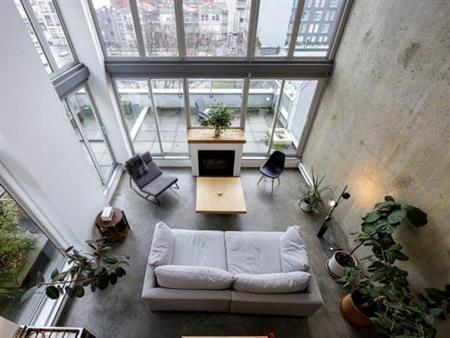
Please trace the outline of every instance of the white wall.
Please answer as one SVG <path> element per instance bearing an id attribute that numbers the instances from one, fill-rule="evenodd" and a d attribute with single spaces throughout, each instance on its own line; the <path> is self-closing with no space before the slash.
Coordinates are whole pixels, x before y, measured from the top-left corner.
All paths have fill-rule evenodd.
<path id="1" fill-rule="evenodd" d="M 89 68 L 90 74 L 88 84 L 94 98 L 100 116 L 106 128 L 113 151 L 117 161 L 122 162 L 126 161 L 131 155 L 131 150 L 126 140 L 125 130 L 121 122 L 120 115 L 120 111 L 116 100 L 110 79 L 105 70 L 104 61 L 104 57 L 97 36 L 88 5 L 86 0 L 69 1 L 65 0 L 58 0 L 57 2 L 74 48 L 79 61 L 83 63 Z"/>
<path id="2" fill-rule="evenodd" d="M 106 203 L 102 188 L 81 147 L 66 115 L 64 106 L 59 99 L 35 49 L 22 20 L 12 1 L 0 1 L 0 72 L 0 177 L 9 187 L 14 187 L 21 200 L 30 200 L 42 214 L 39 222 L 56 238 L 65 238 L 67 243 L 57 243 L 61 245 L 69 243 L 79 245 L 96 234 L 93 228 L 95 215 Z"/>

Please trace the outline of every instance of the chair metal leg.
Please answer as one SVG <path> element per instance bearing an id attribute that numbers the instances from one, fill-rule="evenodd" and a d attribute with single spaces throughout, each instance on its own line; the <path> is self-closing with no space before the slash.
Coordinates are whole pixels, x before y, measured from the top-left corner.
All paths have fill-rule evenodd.
<path id="1" fill-rule="evenodd" d="M 271 189 L 271 195 L 273 195 L 273 190 L 274 180 L 276 179 L 272 178 Z"/>
<path id="2" fill-rule="evenodd" d="M 281 182 L 280 181 L 280 177 L 277 177 L 278 183 L 279 186 Z"/>
<path id="3" fill-rule="evenodd" d="M 258 180 L 257 184 L 258 186 L 260 182 L 264 177 L 264 175 L 261 175 L 260 179 Z"/>

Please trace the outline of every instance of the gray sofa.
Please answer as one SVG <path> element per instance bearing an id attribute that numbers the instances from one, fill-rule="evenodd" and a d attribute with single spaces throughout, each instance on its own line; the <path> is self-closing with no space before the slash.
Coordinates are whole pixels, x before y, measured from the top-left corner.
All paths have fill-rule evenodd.
<path id="1" fill-rule="evenodd" d="M 308 287 L 304 292 L 279 294 L 239 292 L 232 288 L 224 290 L 190 290 L 165 288 L 158 285 L 154 267 L 148 263 L 141 297 L 151 311 L 188 311 L 221 312 L 240 314 L 256 314 L 294 316 L 310 316 L 316 312 L 323 302 L 317 282 L 312 271 Z M 264 274 L 279 273 L 283 271 L 280 249 L 280 238 L 284 232 L 242 232 L 202 231 L 171 229 L 174 236 L 174 247 L 170 265 L 203 266 L 226 270 L 231 273 Z"/>

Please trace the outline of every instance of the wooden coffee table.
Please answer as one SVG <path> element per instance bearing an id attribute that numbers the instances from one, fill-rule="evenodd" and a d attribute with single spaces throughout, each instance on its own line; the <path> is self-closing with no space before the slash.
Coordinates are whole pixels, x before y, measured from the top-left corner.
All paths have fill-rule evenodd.
<path id="1" fill-rule="evenodd" d="M 225 214 L 246 213 L 247 210 L 242 185 L 239 177 L 197 177 L 197 184 L 196 212 L 199 213 Z"/>

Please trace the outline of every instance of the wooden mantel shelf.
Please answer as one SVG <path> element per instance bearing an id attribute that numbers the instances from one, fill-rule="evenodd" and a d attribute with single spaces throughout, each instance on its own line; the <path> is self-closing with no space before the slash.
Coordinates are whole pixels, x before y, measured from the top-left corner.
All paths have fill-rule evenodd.
<path id="1" fill-rule="evenodd" d="M 214 137 L 214 129 L 208 128 L 190 128 L 188 131 L 188 143 L 192 144 L 195 143 L 199 143 L 203 144 L 208 143 L 246 143 L 244 130 L 239 128 L 231 128 L 227 129 L 218 137 Z"/>

